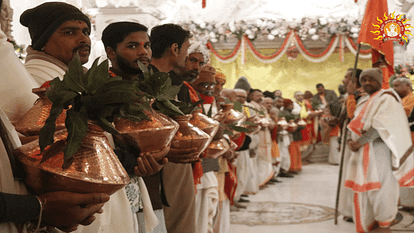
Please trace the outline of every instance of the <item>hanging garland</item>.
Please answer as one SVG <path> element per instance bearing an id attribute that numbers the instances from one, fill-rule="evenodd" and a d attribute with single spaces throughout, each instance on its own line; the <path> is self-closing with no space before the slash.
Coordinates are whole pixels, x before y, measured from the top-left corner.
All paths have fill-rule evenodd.
<path id="1" fill-rule="evenodd" d="M 218 59 L 223 60 L 227 60 L 231 59 L 235 57 L 237 57 L 237 55 L 239 51 L 241 45 L 241 41 L 240 39 L 237 43 L 236 48 L 229 54 L 231 55 L 225 56 L 220 56 L 220 54 L 215 50 L 213 45 L 212 45 L 210 41 L 208 42 L 207 43 L 207 47 Z"/>
<path id="2" fill-rule="evenodd" d="M 312 62 L 316 63 L 325 61 L 335 50 L 338 44 L 339 38 L 338 36 L 334 36 L 328 46 L 322 53 L 318 54 L 314 54 L 309 51 L 304 47 L 302 42 L 296 38 L 296 40 L 294 42 L 297 46 L 300 52 L 305 59 L 311 62 Z"/>
<path id="3" fill-rule="evenodd" d="M 212 42 L 207 42 L 207 47 L 216 57 L 220 62 L 225 63 L 230 63 L 234 61 L 238 56 L 240 52 L 241 40 L 239 40 L 234 50 L 227 56 L 220 56 L 218 52 L 216 51 L 211 43 Z"/>
<path id="4" fill-rule="evenodd" d="M 325 50 L 318 54 L 315 54 L 307 50 L 300 39 L 298 35 L 295 32 L 295 36 L 296 40 L 295 41 L 296 43 L 303 52 L 305 54 L 313 58 L 319 58 L 323 57 L 328 54 L 328 53 L 332 48 L 332 47 L 336 48 L 336 47 L 338 40 L 336 35 L 334 35 L 329 44 Z M 333 46 L 334 44 L 335 42 L 335 46 Z"/>
<path id="5" fill-rule="evenodd" d="M 344 40 L 347 47 L 351 52 L 352 53 L 355 55 L 357 54 L 357 47 L 351 38 L 348 38 Z M 371 59 L 372 55 L 371 53 L 371 49 L 363 50 L 361 48 L 360 52 L 359 57 L 365 59 Z"/>
<path id="6" fill-rule="evenodd" d="M 273 54 L 269 56 L 262 55 L 259 51 L 257 51 L 252 42 L 247 38 L 246 39 L 248 46 L 249 44 L 249 49 L 252 53 L 255 58 L 263 63 L 271 63 L 275 62 L 281 58 L 286 52 L 288 50 L 289 46 L 286 46 L 290 43 L 294 36 L 292 32 L 288 34 L 287 38 L 282 45 L 279 50 L 278 50 Z"/>
<path id="7" fill-rule="evenodd" d="M 311 52 L 312 51 L 307 50 L 299 36 L 293 31 L 288 33 L 286 38 L 280 48 L 274 53 L 270 55 L 262 55 L 255 47 L 250 39 L 246 36 L 243 37 L 243 40 L 239 40 L 235 48 L 229 55 L 225 56 L 221 56 L 214 48 L 211 42 L 207 42 L 207 46 L 210 50 L 217 58 L 220 62 L 225 63 L 229 63 L 235 60 L 240 52 L 243 54 L 246 51 L 242 51 L 241 46 L 244 46 L 244 41 L 246 41 L 248 49 L 252 52 L 253 56 L 258 60 L 264 63 L 271 63 L 275 62 L 279 59 L 286 53 L 289 48 L 288 44 L 293 44 L 306 60 L 317 63 L 325 61 L 335 50 L 340 42 L 340 38 L 354 55 L 356 52 L 354 46 L 350 43 L 354 41 L 350 37 L 344 38 L 343 34 L 340 36 L 334 35 L 331 39 L 327 47 L 320 53 L 316 54 Z M 366 59 L 371 58 L 370 49 L 368 50 L 360 50 L 360 57 Z M 344 44 L 340 49 L 340 53 L 343 57 Z"/>
<path id="8" fill-rule="evenodd" d="M 256 49 L 251 41 L 247 38 L 245 38 L 250 49 L 253 53 L 254 54 L 261 59 L 265 59 L 267 60 L 272 59 L 280 55 L 283 51 L 288 43 L 293 32 L 292 31 L 288 33 L 287 38 L 288 39 L 285 39 L 282 45 L 278 51 L 277 51 L 273 54 L 269 56 L 266 56 L 259 53 Z"/>
<path id="9" fill-rule="evenodd" d="M 350 46 L 351 47 L 355 50 L 357 50 L 357 46 L 354 41 L 350 38 L 347 38 L 346 42 L 348 42 Z M 362 49 L 361 48 L 360 53 L 371 54 L 371 49 Z"/>

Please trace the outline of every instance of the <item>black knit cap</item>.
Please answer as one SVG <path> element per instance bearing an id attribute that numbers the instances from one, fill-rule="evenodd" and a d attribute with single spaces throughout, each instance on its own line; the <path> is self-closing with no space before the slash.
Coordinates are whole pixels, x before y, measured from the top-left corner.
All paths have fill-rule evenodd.
<path id="1" fill-rule="evenodd" d="M 20 23 L 24 26 L 28 27 L 29 31 L 32 41 L 32 45 L 33 49 L 37 50 L 41 50 L 45 45 L 48 41 L 51 36 L 61 25 L 67 21 L 72 20 L 79 20 L 84 21 L 91 29 L 91 24 L 89 18 L 84 14 L 80 10 L 74 6 L 66 3 L 60 2 L 47 2 L 35 7 L 24 11 L 20 18 Z"/>

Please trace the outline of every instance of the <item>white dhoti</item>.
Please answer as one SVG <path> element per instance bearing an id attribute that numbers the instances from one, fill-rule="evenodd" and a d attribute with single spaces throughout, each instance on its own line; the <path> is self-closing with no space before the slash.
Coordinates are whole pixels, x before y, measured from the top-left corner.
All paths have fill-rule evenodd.
<path id="1" fill-rule="evenodd" d="M 234 164 L 236 166 L 237 170 L 237 182 L 238 182 L 235 194 L 234 200 L 239 200 L 241 195 L 245 192 L 248 181 L 250 179 L 251 173 L 250 175 L 249 165 L 249 161 L 250 157 L 248 149 L 243 151 L 239 151 L 239 155 L 235 161 Z"/>
<path id="2" fill-rule="evenodd" d="M 218 183 L 217 178 L 213 171 L 204 173 L 200 180 L 202 183 L 197 185 L 197 193 L 195 198 L 196 212 L 196 233 L 213 233 L 213 219 L 217 212 L 217 208 L 219 199 L 218 188 Z"/>
<path id="3" fill-rule="evenodd" d="M 345 188 L 344 185 L 346 178 L 347 165 L 348 165 L 351 154 L 351 151 L 347 145 L 345 147 L 343 163 L 342 164 L 342 173 L 343 171 L 341 182 L 341 186 L 339 196 L 338 211 L 344 216 L 348 217 L 352 217 L 353 215 L 352 211 L 353 201 L 353 192 L 350 188 Z"/>
<path id="4" fill-rule="evenodd" d="M 290 157 L 289 149 L 290 141 L 289 135 L 287 131 L 283 131 L 281 132 L 282 136 L 280 137 L 279 138 L 278 142 L 280 157 L 280 161 L 281 159 L 280 166 L 280 170 L 281 168 L 283 172 L 288 172 L 290 168 L 291 164 Z"/>
<path id="5" fill-rule="evenodd" d="M 98 232 L 103 233 L 124 232 L 129 233 L 134 233 L 138 232 L 137 217 L 131 212 L 129 201 L 126 195 L 124 187 L 113 194 L 111 196 L 109 201 L 103 205 L 103 214 L 95 214 L 96 219 L 91 225 L 85 226 L 79 225 L 77 230 L 74 232 L 79 233 L 94 233 Z"/>
<path id="6" fill-rule="evenodd" d="M 347 166 L 345 186 L 352 189 L 354 193 L 353 202 L 354 221 L 356 225 L 357 232 L 368 232 L 376 221 L 380 227 L 389 227 L 398 212 L 399 186 L 404 187 L 408 187 L 413 186 L 413 172 L 414 162 L 412 150 L 412 143 L 407 120 L 403 107 L 399 102 L 399 97 L 392 89 L 386 90 L 381 89 L 370 96 L 361 97 L 357 105 L 354 118 L 347 126 L 352 132 L 350 138 L 354 141 L 359 140 L 362 136 L 366 136 L 369 140 L 360 148 L 356 152 L 352 152 Z M 372 131 L 371 129 L 376 130 L 378 137 L 368 133 Z"/>
<path id="7" fill-rule="evenodd" d="M 329 148 L 328 163 L 332 164 L 336 164 L 336 165 L 340 163 L 340 157 L 341 155 L 339 151 L 338 150 L 338 145 L 339 147 L 338 140 L 338 136 L 331 136 L 330 139 L 329 144 Z"/>
<path id="8" fill-rule="evenodd" d="M 215 221 L 215 228 L 213 232 L 216 233 L 229 233 L 230 231 L 230 203 L 229 199 L 225 199 L 227 200 L 220 201 L 219 204 L 218 209 L 219 209 L 218 213 L 215 218 L 214 223 Z"/>
<path id="9" fill-rule="evenodd" d="M 250 150 L 254 150 L 256 154 L 256 156 L 252 158 L 250 157 L 250 153 L 249 151 L 249 156 L 247 160 L 246 160 L 248 168 L 250 172 L 250 176 L 247 180 L 247 183 L 245 189 L 245 193 L 248 194 L 254 194 L 258 192 L 259 188 L 258 180 L 257 176 L 257 164 L 256 157 L 258 156 L 257 152 L 257 148 L 260 138 L 257 134 L 251 134 L 253 135 L 248 135 L 250 136 L 252 140 L 250 144 Z"/>
<path id="10" fill-rule="evenodd" d="M 378 172 L 377 174 L 381 184 L 381 188 L 365 192 L 354 192 L 353 197 L 353 214 L 357 232 L 368 232 L 377 221 L 380 227 L 388 227 L 394 219 L 398 211 L 399 187 L 398 180 L 393 176 L 391 168 L 391 153 L 389 149 L 383 141 L 381 139 L 374 141 L 373 146 L 375 156 L 370 157 L 370 164 L 375 167 Z"/>
<path id="11" fill-rule="evenodd" d="M 145 221 L 145 217 L 143 212 L 138 212 L 136 215 L 138 219 L 139 227 L 139 233 L 167 233 L 165 222 L 164 212 L 163 209 L 154 210 L 154 212 L 158 220 L 158 225 L 150 232 L 146 232 L 145 227 L 146 226 Z"/>
<path id="12" fill-rule="evenodd" d="M 257 177 L 259 186 L 263 185 L 269 181 L 273 176 L 274 172 L 273 173 L 272 162 L 272 156 L 271 152 L 272 146 L 271 136 L 269 130 L 267 129 L 265 130 L 261 130 L 258 134 L 260 138 L 259 144 L 258 147 L 256 159 L 257 171 Z"/>

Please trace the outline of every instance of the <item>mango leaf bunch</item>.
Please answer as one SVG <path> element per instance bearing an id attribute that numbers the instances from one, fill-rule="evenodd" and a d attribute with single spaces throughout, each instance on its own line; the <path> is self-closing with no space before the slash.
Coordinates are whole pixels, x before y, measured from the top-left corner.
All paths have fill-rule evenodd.
<path id="1" fill-rule="evenodd" d="M 111 122 L 117 117 L 127 118 L 137 122 L 149 118 L 144 114 L 144 110 L 150 110 L 151 108 L 145 93 L 140 90 L 135 81 L 125 80 L 118 76 L 111 77 L 108 71 L 108 59 L 98 65 L 99 58 L 95 60 L 92 66 L 85 75 L 80 61 L 79 56 L 75 56 L 73 60 L 68 64 L 68 69 L 62 81 L 57 77 L 50 82 L 50 87 L 46 94 L 53 104 L 49 116 L 40 132 L 39 139 L 39 144 L 42 151 L 48 146 L 54 143 L 55 122 L 58 116 L 62 113 L 64 109 L 67 109 L 65 123 L 68 133 L 64 150 L 64 167 L 69 159 L 75 154 L 80 147 L 82 139 L 87 135 L 88 126 L 88 120 L 93 120 L 104 130 L 113 134 L 119 134 Z"/>
<path id="2" fill-rule="evenodd" d="M 133 80 L 138 83 L 138 88 L 144 91 L 148 99 L 154 101 L 152 106 L 154 106 L 160 112 L 166 115 L 171 116 L 181 116 L 185 114 L 176 106 L 177 101 L 173 101 L 179 92 L 181 86 L 173 85 L 170 78 L 168 73 L 162 72 L 154 72 L 150 70 L 142 63 L 138 61 L 139 66 L 143 73 L 141 78 Z"/>

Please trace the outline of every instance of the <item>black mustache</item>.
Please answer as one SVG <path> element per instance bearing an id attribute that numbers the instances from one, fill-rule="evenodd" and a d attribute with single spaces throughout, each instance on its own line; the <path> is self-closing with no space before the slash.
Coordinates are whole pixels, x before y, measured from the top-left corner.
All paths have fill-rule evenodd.
<path id="1" fill-rule="evenodd" d="M 91 46 L 88 44 L 84 44 L 79 46 L 78 46 L 73 49 L 73 52 L 75 52 L 85 48 L 88 48 L 89 52 L 91 50 Z"/>

